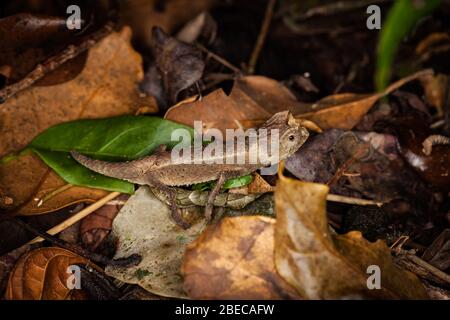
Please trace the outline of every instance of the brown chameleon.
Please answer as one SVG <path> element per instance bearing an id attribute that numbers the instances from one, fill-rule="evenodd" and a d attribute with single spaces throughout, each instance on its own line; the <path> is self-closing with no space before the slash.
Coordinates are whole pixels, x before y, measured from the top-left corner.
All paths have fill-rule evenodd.
<path id="1" fill-rule="evenodd" d="M 190 156 L 186 161 L 174 161 L 169 150 L 163 145 L 153 154 L 140 159 L 126 162 L 110 162 L 92 159 L 72 150 L 71 154 L 74 159 L 86 167 L 94 171 L 107 176 L 125 180 L 134 183 L 158 188 L 169 195 L 171 206 L 172 216 L 178 225 L 184 228 L 189 228 L 189 224 L 182 219 L 175 200 L 176 192 L 172 187 L 189 185 L 216 180 L 215 186 L 209 194 L 205 209 L 205 215 L 208 220 L 211 218 L 214 200 L 226 180 L 249 174 L 264 167 L 275 164 L 270 149 L 266 156 L 258 156 L 256 162 L 251 162 L 252 143 L 245 139 L 245 148 L 236 148 L 230 153 L 225 152 L 203 156 L 203 162 L 195 164 Z M 278 154 L 277 162 L 285 159 L 297 151 L 303 144 L 309 136 L 308 130 L 286 110 L 274 115 L 258 129 L 267 129 L 265 134 L 263 130 L 257 130 L 259 138 L 263 133 L 269 142 L 271 139 L 272 129 L 277 129 L 279 137 Z M 239 156 L 246 160 L 240 164 L 228 164 L 231 157 L 236 160 Z M 226 149 L 225 142 L 221 142 L 224 152 Z"/>

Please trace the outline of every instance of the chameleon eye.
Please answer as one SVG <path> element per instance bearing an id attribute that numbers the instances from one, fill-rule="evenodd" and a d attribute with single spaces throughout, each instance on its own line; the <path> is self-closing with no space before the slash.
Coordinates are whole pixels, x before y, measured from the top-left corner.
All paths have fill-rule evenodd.
<path id="1" fill-rule="evenodd" d="M 294 135 L 290 135 L 289 138 L 290 141 L 294 141 L 295 137 Z"/>

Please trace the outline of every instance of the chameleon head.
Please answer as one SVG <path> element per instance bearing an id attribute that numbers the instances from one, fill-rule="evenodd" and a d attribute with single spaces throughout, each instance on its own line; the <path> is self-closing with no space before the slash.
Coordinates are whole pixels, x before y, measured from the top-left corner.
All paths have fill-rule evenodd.
<path id="1" fill-rule="evenodd" d="M 296 152 L 305 142 L 309 136 L 308 130 L 302 126 L 300 121 L 296 120 L 293 116 L 289 111 L 285 111 L 277 113 L 264 123 L 264 125 L 260 128 L 265 128 L 270 130 L 274 129 L 278 129 L 279 142 L 278 149 L 279 157 L 278 155 L 279 160 L 283 160 Z M 270 135 L 270 131 L 268 134 Z"/>

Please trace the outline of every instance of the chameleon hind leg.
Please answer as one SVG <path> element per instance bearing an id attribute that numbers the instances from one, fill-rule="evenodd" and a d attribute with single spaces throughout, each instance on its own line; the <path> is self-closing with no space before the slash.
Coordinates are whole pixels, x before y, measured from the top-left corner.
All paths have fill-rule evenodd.
<path id="1" fill-rule="evenodd" d="M 172 218 L 178 226 L 179 226 L 184 229 L 188 229 L 192 226 L 182 218 L 181 212 L 176 203 L 176 196 L 177 194 L 176 189 L 167 186 L 150 176 L 151 177 L 147 177 L 148 181 L 148 184 L 152 186 L 161 190 L 168 195 L 169 199 L 171 214 Z"/>
<path id="2" fill-rule="evenodd" d="M 210 193 L 209 193 L 207 201 L 205 208 L 205 217 L 207 221 L 210 221 L 212 217 L 212 213 L 214 205 L 214 201 L 221 189 L 226 180 L 226 178 L 225 173 L 221 172 L 216 184 Z"/>

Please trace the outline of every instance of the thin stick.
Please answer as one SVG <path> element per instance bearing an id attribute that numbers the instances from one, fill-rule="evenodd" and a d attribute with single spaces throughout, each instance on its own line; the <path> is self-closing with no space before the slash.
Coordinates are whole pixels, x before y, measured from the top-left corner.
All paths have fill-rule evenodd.
<path id="1" fill-rule="evenodd" d="M 276 0 L 269 0 L 267 4 L 265 15 L 256 43 L 250 58 L 247 71 L 248 71 L 248 74 L 253 74 L 255 71 L 257 61 L 263 46 L 269 29 L 270 23 L 272 19 L 274 8 L 275 8 Z"/>
<path id="2" fill-rule="evenodd" d="M 198 43 L 196 43 L 196 45 L 200 50 L 204 52 L 212 58 L 225 66 L 234 72 L 238 74 L 241 74 L 242 72 L 240 69 L 235 66 L 225 59 L 221 57 L 213 52 L 212 52 L 202 45 Z"/>
<path id="3" fill-rule="evenodd" d="M 106 36 L 113 30 L 113 25 L 109 23 L 104 26 L 89 36 L 78 45 L 70 45 L 65 49 L 59 53 L 43 62 L 42 64 L 38 64 L 29 74 L 21 80 L 0 90 L 0 103 L 2 103 L 20 91 L 24 90 L 43 77 L 56 69 L 66 62 L 76 57 L 83 52 L 89 49 Z"/>
<path id="4" fill-rule="evenodd" d="M 383 204 L 384 203 L 371 200 L 357 198 L 338 195 L 332 194 L 328 194 L 327 196 L 327 200 L 332 202 L 336 202 L 348 204 L 359 205 L 363 206 L 372 205 L 379 206 L 379 207 L 383 205 Z"/>
<path id="5" fill-rule="evenodd" d="M 366 7 L 372 4 L 381 4 L 390 2 L 393 0 L 361 0 L 359 1 L 355 1 L 349 2 L 339 1 L 324 5 L 315 7 L 310 9 L 305 12 L 298 15 L 294 15 L 293 18 L 298 21 L 305 20 L 312 17 L 317 16 L 325 16 L 337 14 L 339 13 Z M 284 10 L 284 12 L 280 12 L 280 14 L 286 14 L 288 10 Z M 289 6 L 287 9 L 290 9 Z"/>
<path id="6" fill-rule="evenodd" d="M 82 219 L 102 206 L 111 200 L 117 197 L 122 193 L 118 192 L 112 192 L 106 196 L 84 209 L 67 219 L 61 223 L 50 229 L 46 232 L 50 235 L 54 235 L 59 233 Z M 31 244 L 45 240 L 41 237 L 37 237 L 27 243 L 27 244 Z"/>
<path id="7" fill-rule="evenodd" d="M 401 248 L 396 247 L 391 250 L 397 258 L 397 262 L 416 274 L 420 277 L 434 282 L 438 281 L 438 283 L 443 284 L 447 286 L 450 284 L 450 276 L 441 270 L 435 267 L 419 257 Z M 425 273 L 421 271 L 425 269 Z"/>
<path id="8" fill-rule="evenodd" d="M 359 147 L 358 147 L 357 151 L 340 166 L 332 178 L 331 177 L 327 183 L 328 187 L 333 185 L 343 176 L 345 172 L 353 163 L 364 155 L 364 153 L 368 151 L 368 146 L 364 144 Z"/>

